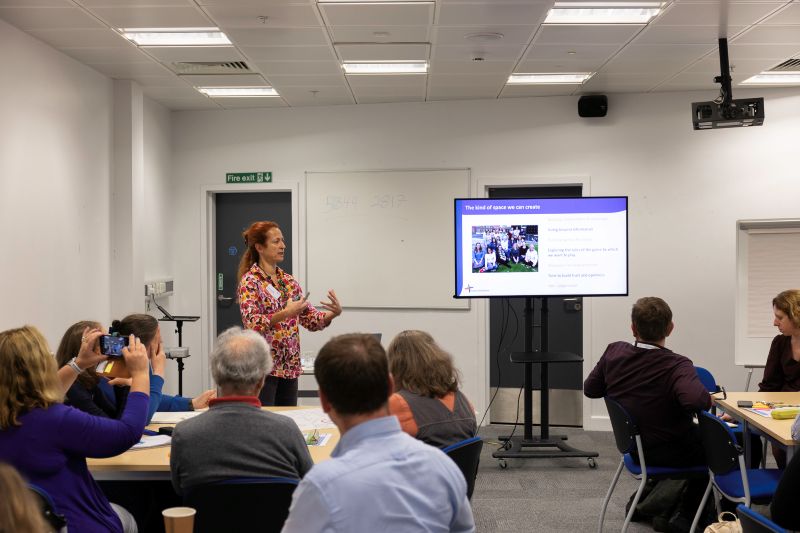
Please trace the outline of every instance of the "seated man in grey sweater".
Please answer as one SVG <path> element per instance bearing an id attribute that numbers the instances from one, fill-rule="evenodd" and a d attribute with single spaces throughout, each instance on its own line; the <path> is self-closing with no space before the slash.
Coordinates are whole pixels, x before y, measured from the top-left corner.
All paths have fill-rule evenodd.
<path id="1" fill-rule="evenodd" d="M 262 410 L 258 394 L 273 366 L 267 342 L 258 333 L 234 327 L 221 333 L 210 357 L 211 374 L 218 387 L 218 397 L 210 402 L 208 411 L 178 424 L 173 433 L 170 461 L 173 486 L 179 495 L 195 486 L 235 477 L 282 477 L 298 479 L 303 477 L 313 464 L 304 437 L 293 420 L 278 414 Z"/>

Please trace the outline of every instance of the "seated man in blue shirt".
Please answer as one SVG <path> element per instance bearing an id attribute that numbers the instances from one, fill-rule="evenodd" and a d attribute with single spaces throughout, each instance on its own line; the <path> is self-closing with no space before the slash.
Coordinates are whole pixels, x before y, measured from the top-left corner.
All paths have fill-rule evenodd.
<path id="1" fill-rule="evenodd" d="M 320 403 L 341 432 L 341 439 L 328 461 L 315 465 L 300 483 L 294 495 L 283 533 L 390 531 L 471 532 L 475 530 L 472 512 L 466 493 L 466 481 L 455 463 L 440 450 L 415 439 L 403 432 L 396 417 L 389 415 L 388 400 L 394 388 L 385 351 L 372 335 L 350 334 L 332 338 L 321 350 L 315 361 L 315 376 L 319 385 Z"/>

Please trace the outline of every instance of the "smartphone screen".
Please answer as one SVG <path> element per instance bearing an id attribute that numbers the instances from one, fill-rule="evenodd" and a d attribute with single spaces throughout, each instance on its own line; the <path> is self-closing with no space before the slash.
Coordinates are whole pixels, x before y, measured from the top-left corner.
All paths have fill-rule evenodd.
<path id="1" fill-rule="evenodd" d="M 122 357 L 122 349 L 127 346 L 129 342 L 128 337 L 124 337 L 108 335 L 103 335 L 99 338 L 100 346 L 100 350 L 102 354 L 112 357 Z"/>

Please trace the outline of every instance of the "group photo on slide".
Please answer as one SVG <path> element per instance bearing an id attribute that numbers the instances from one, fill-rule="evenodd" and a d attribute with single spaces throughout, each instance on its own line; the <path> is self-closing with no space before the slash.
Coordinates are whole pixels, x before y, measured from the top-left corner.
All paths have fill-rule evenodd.
<path id="1" fill-rule="evenodd" d="M 497 226 L 472 226 L 472 273 L 501 272 L 539 272 L 538 237 L 538 225 L 499 225 Z"/>

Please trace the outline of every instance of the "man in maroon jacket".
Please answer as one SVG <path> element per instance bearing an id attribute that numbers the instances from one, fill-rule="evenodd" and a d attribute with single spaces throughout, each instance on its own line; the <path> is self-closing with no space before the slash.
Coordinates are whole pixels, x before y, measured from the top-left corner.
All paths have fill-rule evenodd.
<path id="1" fill-rule="evenodd" d="M 591 398 L 611 397 L 620 403 L 637 421 L 641 434 L 647 464 L 655 466 L 688 466 L 706 464 L 696 424 L 693 420 L 694 412 L 711 407 L 711 397 L 698 377 L 691 360 L 664 347 L 665 341 L 673 330 L 672 313 L 666 302 L 658 297 L 644 297 L 635 302 L 632 311 L 632 331 L 636 340 L 634 344 L 622 341 L 611 343 L 584 383 L 584 394 Z"/>

